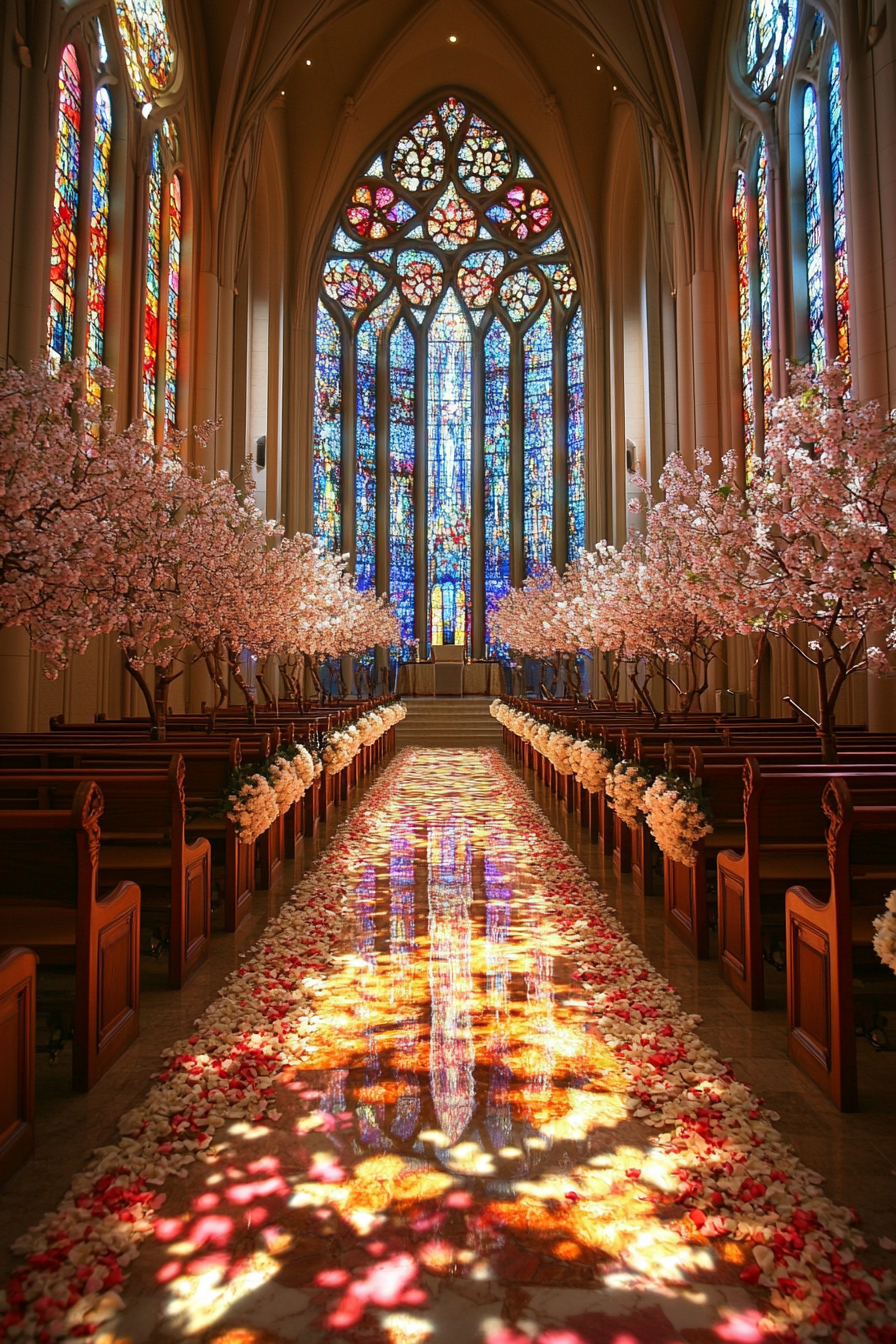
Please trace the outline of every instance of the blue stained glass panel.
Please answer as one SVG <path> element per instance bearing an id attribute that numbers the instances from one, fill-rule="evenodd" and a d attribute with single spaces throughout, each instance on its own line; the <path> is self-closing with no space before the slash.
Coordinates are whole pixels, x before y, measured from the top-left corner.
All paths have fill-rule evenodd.
<path id="1" fill-rule="evenodd" d="M 415 628 L 414 515 L 415 419 L 416 407 L 415 384 L 415 349 L 414 334 L 403 319 L 391 337 L 390 370 L 390 566 L 389 593 L 398 615 L 403 640 L 413 640 Z"/>
<path id="2" fill-rule="evenodd" d="M 760 94 L 767 92 L 779 77 L 791 54 L 795 35 L 797 14 L 797 0 L 751 0 L 747 29 L 747 76 L 755 91 Z"/>
<path id="3" fill-rule="evenodd" d="M 341 500 L 342 343 L 339 328 L 324 306 L 319 302 L 316 331 L 316 356 L 314 390 L 313 493 L 314 532 L 327 550 L 340 552 L 342 543 L 340 506 Z"/>
<path id="4" fill-rule="evenodd" d="M 472 406 L 472 336 L 461 306 L 452 288 L 443 301 L 428 335 L 428 490 L 429 639 L 431 644 L 470 644 L 470 534 Z"/>
<path id="5" fill-rule="evenodd" d="M 376 477 L 377 355 L 380 335 L 398 306 L 398 296 L 393 291 L 359 329 L 356 347 L 356 482 L 355 506 L 356 532 L 356 559 L 355 570 L 358 589 L 362 591 L 376 587 Z"/>
<path id="6" fill-rule="evenodd" d="M 523 349 L 524 375 L 524 515 L 525 567 L 526 577 L 552 563 L 553 503 L 553 360 L 551 311 L 547 305 L 525 336 Z"/>
<path id="7" fill-rule="evenodd" d="M 485 504 L 485 587 L 487 615 L 511 586 L 510 577 L 509 459 L 510 453 L 510 397 L 509 392 L 510 336 L 502 323 L 495 318 L 484 340 L 485 392 L 484 474 Z M 487 619 L 486 640 L 487 657 L 497 653 L 497 646 L 492 640 Z"/>
<path id="8" fill-rule="evenodd" d="M 584 406 L 584 327 L 581 307 L 572 318 L 567 336 L 567 411 L 568 509 L 569 526 L 568 545 L 568 560 L 573 561 L 585 550 L 585 429 Z"/>
<path id="9" fill-rule="evenodd" d="M 808 306 L 811 358 L 816 367 L 823 367 L 825 360 L 824 287 L 824 270 L 822 240 L 822 221 L 819 167 L 818 117 L 816 93 L 811 85 L 804 89 L 803 106 L 803 129 L 805 173 Z"/>
<path id="10" fill-rule="evenodd" d="M 834 241 L 834 270 L 838 359 L 848 364 L 850 355 L 849 332 L 849 291 L 846 223 L 846 201 L 840 53 L 836 44 L 832 51 L 829 72 L 829 104 L 832 200 Z"/>

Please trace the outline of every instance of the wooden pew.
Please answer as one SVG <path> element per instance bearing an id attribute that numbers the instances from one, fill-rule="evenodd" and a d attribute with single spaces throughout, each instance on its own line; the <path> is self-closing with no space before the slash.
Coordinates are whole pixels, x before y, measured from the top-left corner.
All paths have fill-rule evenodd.
<path id="1" fill-rule="evenodd" d="M 788 1047 L 790 1056 L 844 1112 L 858 1109 L 854 998 L 854 973 L 860 969 L 863 979 L 880 980 L 883 998 L 891 1007 L 896 993 L 896 976 L 878 960 L 872 946 L 873 918 L 883 912 L 886 897 L 896 886 L 896 781 L 887 789 L 868 789 L 866 782 L 839 776 L 826 783 L 822 802 L 828 820 L 827 837 L 830 882 L 827 900 L 820 899 L 802 885 L 791 887 L 786 894 L 788 1021 Z"/>
<path id="2" fill-rule="evenodd" d="M 73 1086 L 78 1090 L 89 1090 L 138 1035 L 140 890 L 132 881 L 121 881 L 108 896 L 99 897 L 100 818 L 103 810 L 102 793 L 93 781 L 81 782 L 68 810 L 33 809 L 0 812 L 0 948 L 29 947 L 39 956 L 42 966 L 75 965 L 73 1064 Z"/>
<path id="3" fill-rule="evenodd" d="M 202 837 L 211 842 L 213 863 L 223 870 L 225 930 L 235 932 L 250 914 L 255 887 L 255 847 L 239 844 L 233 824 L 224 817 L 215 816 L 233 772 L 241 763 L 240 739 L 233 738 L 219 744 L 199 741 L 196 746 L 182 746 L 178 749 L 185 762 L 186 840 Z M 48 744 L 41 741 L 39 735 L 22 734 L 15 737 L 16 746 L 9 746 L 9 736 L 0 739 L 0 768 L 35 769 L 59 768 L 95 770 L 125 770 L 143 767 L 156 767 L 171 757 L 171 744 L 145 741 L 129 745 L 113 741 L 54 740 Z"/>
<path id="4" fill-rule="evenodd" d="M 732 746 L 692 746 L 686 772 L 694 781 L 701 781 L 713 815 L 713 832 L 695 845 L 696 863 L 690 868 L 663 856 L 665 923 L 698 959 L 710 956 L 709 901 L 707 889 L 707 875 L 715 879 L 717 855 L 723 850 L 742 849 L 744 841 L 744 792 L 743 769 L 747 753 Z M 753 739 L 750 754 L 760 761 L 764 769 L 799 769 L 810 764 L 821 766 L 820 746 L 809 743 L 799 750 L 778 750 L 779 740 L 772 734 L 763 748 Z M 886 768 L 896 760 L 892 753 L 850 751 L 841 753 L 843 765 L 865 765 L 869 768 Z"/>
<path id="5" fill-rule="evenodd" d="M 21 771 L 0 769 L 0 807 L 70 807 L 76 790 L 84 778 L 92 778 L 102 790 L 104 805 L 99 871 L 101 889 L 107 889 L 126 879 L 135 880 L 141 888 L 141 922 L 168 931 L 168 985 L 180 990 L 207 959 L 211 942 L 211 845 L 203 836 L 188 844 L 185 837 L 184 761 L 180 755 L 172 756 L 167 767 L 120 770 Z"/>
<path id="6" fill-rule="evenodd" d="M 31 949 L 16 947 L 0 955 L 0 1186 L 29 1158 L 34 1148 L 37 957 Z"/>
<path id="7" fill-rule="evenodd" d="M 825 818 L 821 803 L 826 784 L 833 775 L 846 773 L 845 766 L 807 765 L 796 771 L 777 772 L 763 767 L 757 758 L 749 756 L 744 768 L 744 851 L 722 850 L 717 856 L 719 927 L 719 963 L 721 976 L 752 1009 L 765 1007 L 762 937 L 763 924 L 785 933 L 785 894 L 788 887 L 799 883 L 822 897 L 829 881 Z M 848 771 L 848 778 L 862 781 L 861 788 L 885 787 L 896 778 L 896 769 L 886 773 L 857 766 Z"/>

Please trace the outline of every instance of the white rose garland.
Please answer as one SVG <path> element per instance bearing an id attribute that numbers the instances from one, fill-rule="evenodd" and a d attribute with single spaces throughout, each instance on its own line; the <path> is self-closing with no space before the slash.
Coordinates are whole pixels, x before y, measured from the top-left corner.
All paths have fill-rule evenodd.
<path id="1" fill-rule="evenodd" d="M 697 859 L 695 845 L 701 839 L 712 832 L 713 828 L 690 782 L 675 776 L 659 776 L 644 793 L 643 802 L 648 826 L 662 852 L 671 859 L 688 867 L 695 866 Z"/>
<path id="2" fill-rule="evenodd" d="M 238 792 L 229 796 L 230 809 L 226 816 L 235 824 L 239 843 L 249 846 L 278 819 L 280 812 L 276 793 L 264 775 L 256 773 L 243 783 Z"/>
<path id="3" fill-rule="evenodd" d="M 604 791 L 607 779 L 614 767 L 614 759 L 607 749 L 600 743 L 593 740 L 581 740 L 578 747 L 576 776 L 581 786 L 588 792 L 599 793 Z"/>
<path id="4" fill-rule="evenodd" d="M 266 771 L 268 781 L 274 791 L 280 815 L 285 815 L 296 801 L 301 799 L 305 791 L 305 786 L 293 767 L 293 763 L 288 757 L 277 755 L 268 765 Z"/>
<path id="5" fill-rule="evenodd" d="M 628 826 L 633 828 L 637 825 L 644 811 L 644 795 L 651 781 L 644 767 L 637 762 L 620 761 L 606 778 L 605 789 L 606 795 L 613 809 Z"/>

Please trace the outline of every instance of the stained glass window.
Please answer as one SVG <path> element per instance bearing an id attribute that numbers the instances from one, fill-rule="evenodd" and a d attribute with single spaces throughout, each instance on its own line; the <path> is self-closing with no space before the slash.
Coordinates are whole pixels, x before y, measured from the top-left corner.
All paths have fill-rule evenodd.
<path id="1" fill-rule="evenodd" d="M 763 394 L 766 399 L 772 395 L 773 385 L 772 344 L 772 276 L 769 222 L 769 162 L 764 139 L 761 144 L 757 172 L 757 209 L 758 233 L 759 289 L 762 350 L 761 354 Z"/>
<path id="2" fill-rule="evenodd" d="M 169 185 L 169 228 L 166 357 L 165 410 L 166 433 L 171 434 L 176 428 L 177 388 L 179 345 L 179 317 L 182 240 L 182 199 L 180 177 L 175 174 Z"/>
<path id="3" fill-rule="evenodd" d="M 342 542 L 341 511 L 342 370 L 342 341 L 338 326 L 323 304 L 319 302 L 317 318 L 314 406 L 313 501 L 316 533 L 326 549 L 341 553 Z"/>
<path id="4" fill-rule="evenodd" d="M 147 210 L 147 240 L 144 315 L 143 362 L 143 414 L 150 427 L 154 426 L 157 402 L 159 359 L 161 266 L 161 239 L 163 182 L 160 137 L 158 133 L 153 138 L 148 179 Z"/>
<path id="5" fill-rule="evenodd" d="M 380 336 L 399 304 L 394 290 L 359 329 L 356 345 L 356 519 L 355 526 L 356 548 L 356 571 L 358 587 L 362 590 L 377 587 L 376 558 L 377 433 L 377 365 Z"/>
<path id="6" fill-rule="evenodd" d="M 85 389 L 88 400 L 95 404 L 100 401 L 101 389 L 93 370 L 104 362 L 104 337 L 109 234 L 110 178 L 112 139 L 112 111 L 108 88 L 102 87 L 96 94 L 94 109 L 94 145 L 87 303 L 87 369 Z"/>
<path id="7" fill-rule="evenodd" d="M 568 479 L 568 559 L 574 561 L 585 549 L 585 436 L 584 413 L 584 323 L 580 307 L 571 321 L 567 338 L 567 457 Z"/>
<path id="8" fill-rule="evenodd" d="M 82 101 L 80 73 L 75 48 L 68 44 L 63 52 L 58 75 L 58 108 L 53 200 L 48 347 L 49 360 L 56 366 L 72 359 L 74 354 L 75 292 L 76 277 Z"/>
<path id="9" fill-rule="evenodd" d="M 523 349 L 524 357 L 524 390 L 525 412 L 524 443 L 524 521 L 526 572 L 527 576 L 551 563 L 553 551 L 552 539 L 553 501 L 553 355 L 551 309 L 546 307 L 525 336 Z"/>
<path id="10" fill-rule="evenodd" d="M 746 39 L 746 63 L 748 80 L 759 95 L 770 91 L 786 65 L 793 47 L 797 15 L 797 0 L 750 0 Z"/>
<path id="11" fill-rule="evenodd" d="M 340 550 L 346 535 L 354 535 L 357 581 L 387 590 L 397 606 L 404 638 L 429 643 L 463 643 L 470 653 L 499 652 L 488 636 L 487 607 L 508 589 L 512 573 L 547 563 L 567 564 L 568 553 L 554 555 L 554 479 L 569 455 L 570 556 L 584 544 L 584 348 L 577 276 L 560 215 L 539 173 L 502 130 L 457 97 L 447 96 L 377 152 L 339 202 L 323 264 L 317 326 L 313 487 L 314 531 L 326 546 Z M 350 433 L 355 488 L 342 499 L 341 469 Z M 520 412 L 511 416 L 511 377 L 519 378 Z M 388 488 L 376 477 L 389 464 Z M 511 517 L 525 520 L 525 527 L 511 531 Z M 555 366 L 554 349 L 569 353 Z M 567 361 L 574 381 L 564 386 Z"/>
<path id="12" fill-rule="evenodd" d="M 167 88 L 173 71 L 174 57 L 163 0 L 115 0 L 115 9 L 130 82 L 136 99 L 141 102 L 150 101 Z"/>
<path id="13" fill-rule="evenodd" d="M 484 340 L 485 394 L 484 479 L 485 503 L 485 586 L 486 608 L 488 612 L 510 588 L 510 508 L 509 485 L 510 445 L 510 335 L 501 322 L 495 318 Z M 487 629 L 486 652 L 493 653 L 491 637 Z"/>
<path id="14" fill-rule="evenodd" d="M 430 602 L 429 638 L 432 644 L 468 644 L 470 629 L 470 542 L 472 402 L 472 340 L 468 323 L 453 288 L 443 301 L 429 334 L 428 519 Z"/>
<path id="15" fill-rule="evenodd" d="M 831 168 L 831 185 L 834 239 L 834 290 L 836 306 L 836 326 L 838 359 L 849 362 L 849 290 L 846 221 L 846 200 L 840 52 L 836 43 L 832 50 L 829 69 L 829 113 Z"/>
<path id="16" fill-rule="evenodd" d="M 823 367 L 825 360 L 824 264 L 823 255 L 821 189 L 819 169 L 818 112 L 815 89 L 810 85 L 805 88 L 803 96 L 803 131 L 806 207 L 808 303 L 811 357 L 816 367 Z"/>
<path id="17" fill-rule="evenodd" d="M 736 234 L 738 278 L 738 302 L 745 448 L 748 456 L 753 453 L 755 446 L 755 424 L 752 355 L 752 311 L 750 287 L 749 201 L 746 180 L 743 172 L 738 172 L 734 208 Z"/>
<path id="18" fill-rule="evenodd" d="M 414 638 L 415 621 L 414 524 L 414 499 L 416 399 L 415 373 L 416 365 L 415 338 L 406 320 L 401 320 L 391 338 L 390 365 L 390 422 L 389 445 L 390 473 L 390 548 L 389 596 L 397 611 L 403 639 L 409 641 Z"/>

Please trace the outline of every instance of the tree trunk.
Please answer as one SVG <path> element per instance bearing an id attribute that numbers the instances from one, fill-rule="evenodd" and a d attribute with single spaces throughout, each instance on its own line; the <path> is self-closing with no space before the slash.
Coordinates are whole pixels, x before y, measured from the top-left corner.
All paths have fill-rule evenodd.
<path id="1" fill-rule="evenodd" d="M 834 712 L 839 692 L 843 684 L 843 678 L 837 677 L 833 686 L 829 689 L 827 683 L 826 662 L 819 650 L 816 662 L 816 673 L 819 705 L 818 732 L 822 750 L 822 759 L 825 764 L 837 764 L 839 759 L 834 729 Z"/>
<path id="2" fill-rule="evenodd" d="M 757 718 L 761 718 L 761 701 L 763 664 L 769 641 L 768 631 L 763 631 L 757 636 L 750 636 L 753 654 L 753 661 L 750 673 L 750 694 L 752 714 Z"/>
<path id="3" fill-rule="evenodd" d="M 133 678 L 138 685 L 147 707 L 151 724 L 151 732 L 155 732 L 158 728 L 158 713 L 156 703 L 151 690 L 143 674 L 142 670 L 133 665 L 125 654 L 125 666 L 127 671 Z"/>

